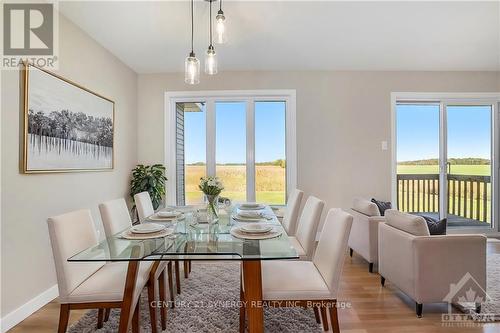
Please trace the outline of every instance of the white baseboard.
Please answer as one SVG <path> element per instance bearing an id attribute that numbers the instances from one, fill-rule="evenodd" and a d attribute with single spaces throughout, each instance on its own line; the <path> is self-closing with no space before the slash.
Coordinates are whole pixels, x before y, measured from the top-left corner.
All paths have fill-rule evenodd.
<path id="1" fill-rule="evenodd" d="M 0 331 L 4 333 L 28 317 L 33 313 L 54 299 L 58 296 L 58 286 L 54 285 L 16 309 L 6 315 L 0 319 Z"/>

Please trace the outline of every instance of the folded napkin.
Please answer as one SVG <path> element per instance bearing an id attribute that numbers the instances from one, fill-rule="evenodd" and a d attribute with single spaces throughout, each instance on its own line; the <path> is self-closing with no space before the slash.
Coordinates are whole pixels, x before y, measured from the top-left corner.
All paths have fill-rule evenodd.
<path id="1" fill-rule="evenodd" d="M 262 213 L 259 211 L 243 210 L 239 210 L 238 208 L 238 215 L 242 217 L 253 218 L 258 218 L 262 217 Z"/>

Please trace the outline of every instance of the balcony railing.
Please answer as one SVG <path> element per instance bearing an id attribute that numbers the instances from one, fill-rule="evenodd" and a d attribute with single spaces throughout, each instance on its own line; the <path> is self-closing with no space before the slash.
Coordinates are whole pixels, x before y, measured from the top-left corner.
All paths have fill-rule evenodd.
<path id="1" fill-rule="evenodd" d="M 491 223 L 491 176 L 457 175 L 452 174 L 448 176 L 448 209 L 449 222 L 452 222 L 453 218 L 459 219 L 463 222 L 468 220 L 473 224 L 478 222 L 487 223 Z M 439 197 L 439 174 L 397 174 L 398 193 L 397 202 L 399 210 L 407 212 L 432 213 L 438 213 L 440 208 Z"/>

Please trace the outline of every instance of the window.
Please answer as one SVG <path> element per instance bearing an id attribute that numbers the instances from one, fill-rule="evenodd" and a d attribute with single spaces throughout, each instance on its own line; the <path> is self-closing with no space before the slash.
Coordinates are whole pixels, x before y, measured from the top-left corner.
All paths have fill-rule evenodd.
<path id="1" fill-rule="evenodd" d="M 202 203 L 204 198 L 198 187 L 200 177 L 207 175 L 216 175 L 223 181 L 225 189 L 220 195 L 235 201 L 254 201 L 271 204 L 286 204 L 287 189 L 295 188 L 295 103 L 293 91 L 282 91 L 278 94 L 272 92 L 212 92 L 204 94 L 200 93 L 167 93 L 168 108 L 166 145 L 168 182 L 167 195 L 167 203 L 181 205 Z M 173 170 L 168 165 L 176 166 Z"/>

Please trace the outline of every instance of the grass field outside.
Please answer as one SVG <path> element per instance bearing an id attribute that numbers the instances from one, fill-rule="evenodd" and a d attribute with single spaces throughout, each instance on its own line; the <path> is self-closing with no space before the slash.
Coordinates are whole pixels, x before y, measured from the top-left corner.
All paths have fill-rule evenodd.
<path id="1" fill-rule="evenodd" d="M 280 166 L 274 165 L 256 165 L 256 198 L 257 202 L 273 204 L 285 204 L 286 173 L 286 169 Z M 223 183 L 225 188 L 221 194 L 221 196 L 227 197 L 234 201 L 246 201 L 246 165 L 216 165 L 216 173 Z M 186 204 L 194 204 L 203 202 L 203 194 L 198 188 L 200 178 L 206 175 L 206 165 L 186 165 Z"/>
<path id="2" fill-rule="evenodd" d="M 472 219 L 476 219 L 479 216 L 484 216 L 484 210 L 486 209 L 486 223 L 491 223 L 491 184 L 481 184 L 463 181 L 459 182 L 451 182 L 452 186 L 448 201 L 448 213 Z M 398 201 L 403 204 L 399 209 L 410 212 L 438 212 L 438 197 L 439 189 L 436 183 L 420 180 L 415 183 L 411 182 L 407 183 L 405 187 L 401 181 L 398 185 Z M 491 175 L 491 165 L 451 165 L 450 175 L 487 176 Z M 437 174 L 439 173 L 438 165 L 397 165 L 397 173 L 414 175 Z M 485 191 L 486 189 L 486 207 L 484 205 Z M 469 194 L 466 201 L 465 198 L 465 193 Z"/>

